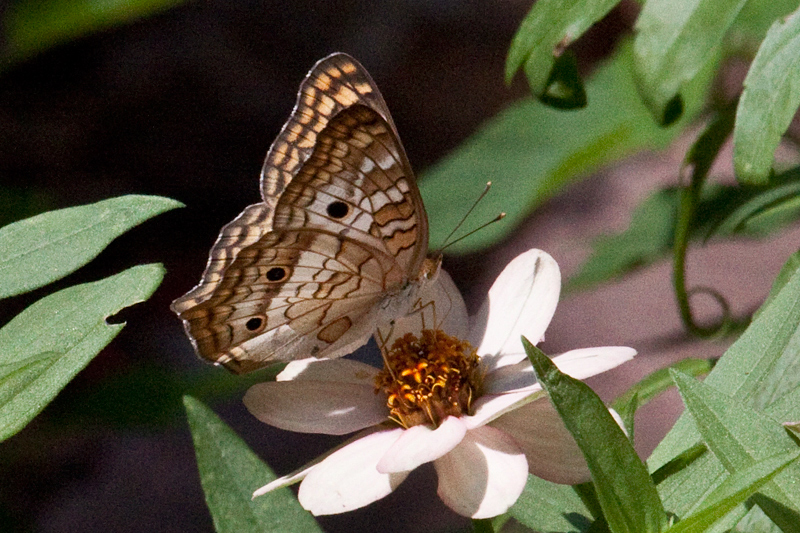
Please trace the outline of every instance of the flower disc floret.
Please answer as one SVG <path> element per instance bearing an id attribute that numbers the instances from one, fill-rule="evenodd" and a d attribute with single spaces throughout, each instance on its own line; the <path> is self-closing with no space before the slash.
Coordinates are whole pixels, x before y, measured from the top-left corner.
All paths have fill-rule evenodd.
<path id="1" fill-rule="evenodd" d="M 481 377 L 479 370 L 479 357 L 469 342 L 447 335 L 442 330 L 422 330 L 421 338 L 409 333 L 397 339 L 385 355 L 385 368 L 376 376 L 376 393 L 383 392 L 386 396 L 391 418 L 406 428 L 422 424 L 437 426 L 449 416 L 459 416 L 469 413 L 472 400 L 480 394 Z"/>

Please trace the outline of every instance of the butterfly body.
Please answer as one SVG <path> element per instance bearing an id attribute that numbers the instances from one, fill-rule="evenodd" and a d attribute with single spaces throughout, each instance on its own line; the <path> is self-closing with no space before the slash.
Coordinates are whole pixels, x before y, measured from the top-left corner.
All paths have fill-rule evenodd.
<path id="1" fill-rule="evenodd" d="M 303 81 L 294 110 L 267 154 L 261 177 L 262 203 L 251 205 L 223 229 L 213 247 L 200 284 L 172 304 L 198 354 L 239 374 L 276 362 L 311 357 L 340 357 L 365 343 L 375 330 L 412 311 L 419 290 L 438 275 L 440 259 L 427 257 L 428 235 L 427 218 L 415 179 L 382 96 L 364 68 L 346 54 L 334 54 L 318 62 Z"/>

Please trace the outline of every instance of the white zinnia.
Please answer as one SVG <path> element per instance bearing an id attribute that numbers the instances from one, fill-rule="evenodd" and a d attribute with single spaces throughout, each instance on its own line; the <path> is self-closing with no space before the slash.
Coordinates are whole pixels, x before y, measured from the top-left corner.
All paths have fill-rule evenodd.
<path id="1" fill-rule="evenodd" d="M 470 326 L 468 334 L 463 319 L 445 320 L 444 332 L 457 338 L 469 338 L 478 349 L 479 397 L 470 398 L 468 412 L 438 421 L 438 427 L 424 423 L 405 428 L 388 422 L 387 396 L 375 393 L 376 368 L 350 360 L 306 360 L 290 363 L 275 382 L 254 385 L 244 397 L 245 406 L 262 422 L 291 431 L 342 435 L 365 429 L 359 437 L 295 473 L 276 480 L 257 491 L 256 495 L 302 480 L 298 501 L 315 515 L 333 514 L 357 509 L 390 494 L 414 468 L 432 461 L 439 479 L 438 494 L 445 504 L 461 515 L 484 519 L 502 514 L 520 497 L 529 473 L 557 483 L 576 484 L 591 479 L 583 456 L 536 379 L 521 343 L 521 335 L 536 343 L 541 340 L 557 306 L 560 289 L 560 271 L 554 259 L 543 251 L 533 249 L 516 257 L 503 271 L 490 289 L 487 301 Z M 634 356 L 635 350 L 625 347 L 603 347 L 570 351 L 552 359 L 561 371 L 581 380 L 620 365 Z M 438 300 L 445 294 L 453 317 L 466 317 L 463 301 L 444 271 L 429 297 Z M 398 331 L 409 331 L 400 320 L 396 325 Z"/>

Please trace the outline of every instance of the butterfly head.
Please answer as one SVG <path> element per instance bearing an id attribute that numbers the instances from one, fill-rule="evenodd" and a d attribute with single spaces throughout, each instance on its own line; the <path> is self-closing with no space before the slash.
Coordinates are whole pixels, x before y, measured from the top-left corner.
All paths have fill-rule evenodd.
<path id="1" fill-rule="evenodd" d="M 424 261 L 420 273 L 420 280 L 435 281 L 437 278 L 441 269 L 442 261 L 442 254 L 437 252 L 430 254 Z"/>

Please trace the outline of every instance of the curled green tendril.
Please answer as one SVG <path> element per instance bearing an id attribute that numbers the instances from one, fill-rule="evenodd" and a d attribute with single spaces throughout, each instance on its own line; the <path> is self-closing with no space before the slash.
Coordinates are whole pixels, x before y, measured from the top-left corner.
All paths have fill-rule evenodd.
<path id="1" fill-rule="evenodd" d="M 699 287 L 687 291 L 685 276 L 685 265 L 688 243 L 704 183 L 711 166 L 725 141 L 732 131 L 734 123 L 735 101 L 732 106 L 722 109 L 689 151 L 684 166 L 681 170 L 681 188 L 674 239 L 673 280 L 674 288 L 682 321 L 689 332 L 693 335 L 704 338 L 725 334 L 734 325 L 726 299 L 719 293 L 711 288 Z M 696 321 L 689 301 L 691 296 L 700 293 L 710 294 L 722 307 L 722 317 L 718 323 L 710 326 L 701 326 Z"/>

